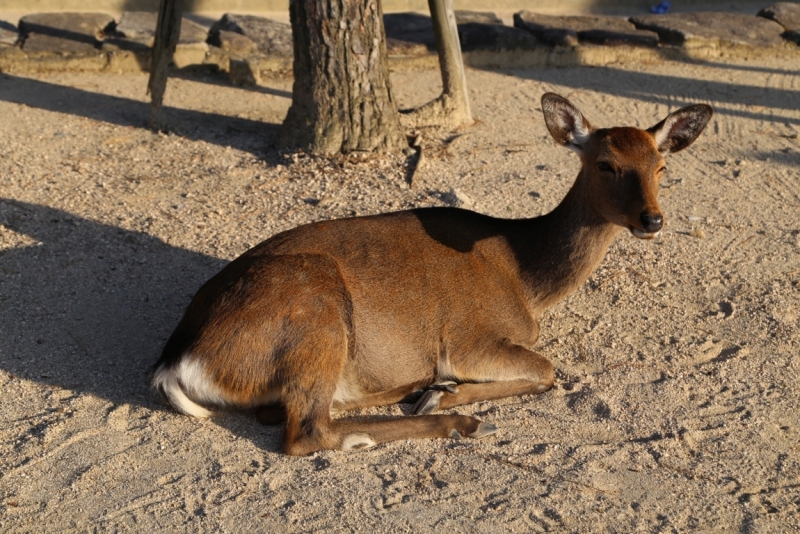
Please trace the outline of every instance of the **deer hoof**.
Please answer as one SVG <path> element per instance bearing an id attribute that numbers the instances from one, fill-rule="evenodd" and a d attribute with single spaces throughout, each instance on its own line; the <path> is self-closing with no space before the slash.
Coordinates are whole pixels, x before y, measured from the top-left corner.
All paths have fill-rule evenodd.
<path id="1" fill-rule="evenodd" d="M 444 381 L 427 386 L 421 393 L 420 397 L 417 400 L 412 409 L 412 413 L 416 415 L 427 415 L 438 409 L 440 400 L 444 393 L 458 394 L 457 383 L 449 381 Z"/>
<path id="2" fill-rule="evenodd" d="M 412 412 L 416 415 L 426 415 L 431 413 L 438 409 L 440 400 L 445 391 L 429 389 L 423 392 L 423 393 L 412 408 Z"/>
<path id="3" fill-rule="evenodd" d="M 498 427 L 490 423 L 485 422 L 481 422 L 476 430 L 467 436 L 474 439 L 478 439 L 494 434 L 499 430 Z"/>
<path id="4" fill-rule="evenodd" d="M 429 386 L 430 389 L 444 391 L 448 392 L 452 394 L 457 394 L 458 392 L 457 383 L 452 381 L 442 381 L 444 382 L 439 382 Z"/>
<path id="5" fill-rule="evenodd" d="M 341 450 L 346 451 L 358 450 L 372 447 L 376 445 L 376 442 L 368 434 L 362 433 L 356 433 L 345 436 L 341 445 Z"/>

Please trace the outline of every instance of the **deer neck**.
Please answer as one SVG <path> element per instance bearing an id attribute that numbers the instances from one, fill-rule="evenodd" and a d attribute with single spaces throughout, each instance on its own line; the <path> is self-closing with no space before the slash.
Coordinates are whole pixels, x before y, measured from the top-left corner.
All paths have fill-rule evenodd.
<path id="1" fill-rule="evenodd" d="M 515 248 L 528 298 L 534 309 L 543 309 L 562 299 L 582 285 L 602 261 L 611 243 L 622 228 L 605 220 L 592 208 L 588 191 L 579 177 L 562 202 L 551 212 L 543 216 L 523 221 L 520 230 L 526 235 L 519 235 L 520 246 Z"/>

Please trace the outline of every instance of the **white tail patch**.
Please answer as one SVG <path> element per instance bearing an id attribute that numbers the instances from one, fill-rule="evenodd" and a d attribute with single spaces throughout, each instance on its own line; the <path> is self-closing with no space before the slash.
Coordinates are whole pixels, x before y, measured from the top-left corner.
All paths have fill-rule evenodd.
<path id="1" fill-rule="evenodd" d="M 222 405 L 226 403 L 221 391 L 208 379 L 202 366 L 199 362 L 188 357 L 183 357 L 177 367 L 167 368 L 162 366 L 154 372 L 153 385 L 164 392 L 172 406 L 177 410 L 187 415 L 200 418 L 208 418 L 214 413 L 194 401 L 215 405 Z"/>
<path id="2" fill-rule="evenodd" d="M 343 440 L 340 448 L 344 451 L 356 450 L 373 447 L 377 444 L 368 434 L 362 433 L 354 433 L 346 436 Z"/>

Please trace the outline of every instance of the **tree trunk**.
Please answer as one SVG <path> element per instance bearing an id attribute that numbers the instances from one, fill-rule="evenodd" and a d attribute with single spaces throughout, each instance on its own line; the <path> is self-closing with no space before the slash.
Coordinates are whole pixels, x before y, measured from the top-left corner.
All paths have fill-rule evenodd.
<path id="1" fill-rule="evenodd" d="M 289 0 L 294 48 L 294 73 L 293 100 L 282 127 L 280 141 L 283 146 L 304 148 L 312 152 L 327 154 L 367 151 L 394 152 L 407 147 L 389 80 L 382 10 L 377 0 Z"/>

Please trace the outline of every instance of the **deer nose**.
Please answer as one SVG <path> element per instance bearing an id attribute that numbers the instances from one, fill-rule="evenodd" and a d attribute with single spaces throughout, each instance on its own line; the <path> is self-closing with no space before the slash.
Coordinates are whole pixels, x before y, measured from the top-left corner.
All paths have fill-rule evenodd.
<path id="1" fill-rule="evenodd" d="M 640 217 L 641 222 L 643 226 L 644 231 L 650 233 L 654 233 L 660 231 L 662 227 L 663 221 L 663 217 L 659 214 L 655 214 L 647 212 L 643 212 Z"/>

